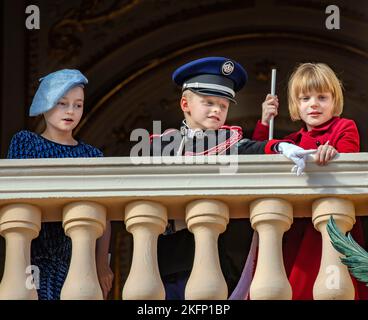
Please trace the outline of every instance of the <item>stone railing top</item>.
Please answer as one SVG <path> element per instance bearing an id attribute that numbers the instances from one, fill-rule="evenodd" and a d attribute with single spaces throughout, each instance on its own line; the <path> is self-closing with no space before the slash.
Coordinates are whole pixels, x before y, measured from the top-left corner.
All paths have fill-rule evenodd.
<path id="1" fill-rule="evenodd" d="M 298 177 L 290 172 L 293 164 L 281 155 L 257 155 L 233 156 L 141 158 L 116 157 L 96 158 L 0 160 L 0 206 L 11 203 L 24 202 L 36 204 L 43 208 L 43 220 L 59 220 L 61 216 L 61 207 L 71 201 L 86 199 L 104 204 L 109 210 L 109 217 L 113 220 L 123 220 L 124 207 L 129 202 L 142 199 L 157 201 L 167 206 L 170 218 L 179 218 L 184 216 L 185 206 L 190 200 L 205 198 L 224 200 L 229 206 L 232 218 L 249 217 L 249 202 L 262 197 L 278 197 L 291 201 L 298 216 L 310 216 L 310 205 L 313 200 L 326 196 L 337 196 L 354 200 L 357 215 L 368 215 L 368 153 L 342 154 L 326 166 L 318 166 L 312 160 L 308 161 L 305 175 Z"/>

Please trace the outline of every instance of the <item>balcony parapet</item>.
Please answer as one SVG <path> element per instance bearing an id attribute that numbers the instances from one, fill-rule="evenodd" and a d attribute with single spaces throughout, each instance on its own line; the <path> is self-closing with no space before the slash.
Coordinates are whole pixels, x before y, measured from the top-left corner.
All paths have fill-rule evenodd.
<path id="1" fill-rule="evenodd" d="M 323 244 L 321 266 L 313 291 L 314 299 L 354 299 L 354 289 L 346 267 L 340 263 L 338 254 L 330 244 L 326 228 L 327 219 L 333 215 L 340 230 L 347 231 L 352 228 L 356 216 L 368 214 L 368 153 L 355 154 L 342 154 L 326 166 L 317 166 L 312 160 L 308 161 L 305 175 L 298 177 L 290 172 L 292 163 L 280 155 L 215 156 L 203 157 L 50 159 L 0 160 L 0 233 L 6 240 L 6 257 L 4 274 L 0 287 L 0 299 L 38 299 L 36 290 L 26 288 L 27 276 L 25 272 L 30 262 L 30 243 L 39 233 L 41 222 L 62 221 L 66 234 L 71 237 L 73 245 L 71 264 L 61 295 L 61 299 L 102 299 L 102 293 L 98 283 L 95 261 L 95 240 L 102 235 L 106 225 L 106 219 L 125 222 L 128 231 L 133 234 L 134 245 L 132 266 L 122 294 L 124 299 L 164 299 L 165 293 L 159 274 L 157 259 L 157 238 L 164 230 L 168 219 L 185 219 L 188 228 L 195 236 L 195 257 L 192 272 L 185 290 L 185 299 L 226 299 L 228 294 L 226 284 L 220 268 L 217 244 L 218 235 L 225 231 L 229 219 L 250 218 L 252 226 L 259 233 L 259 248 L 257 268 L 250 290 L 250 299 L 291 299 L 292 293 L 285 272 L 282 256 L 282 238 L 285 231 L 292 227 L 293 218 L 309 217 L 321 235 Z M 326 270 L 331 266 L 337 267 L 340 277 L 340 286 L 333 290 L 326 288 Z"/>
<path id="2" fill-rule="evenodd" d="M 353 200 L 355 205 L 356 215 L 366 215 L 368 208 L 366 197 L 368 193 L 368 152 L 358 154 L 341 154 L 338 159 L 325 166 L 319 166 L 309 161 L 304 176 L 298 177 L 290 172 L 292 166 L 291 162 L 280 155 L 247 155 L 237 157 L 238 162 L 229 163 L 231 157 L 196 157 L 196 161 L 204 164 L 187 163 L 193 158 L 176 157 L 166 158 L 140 158 L 142 164 L 138 165 L 132 164 L 132 160 L 124 157 L 76 159 L 46 159 L 0 160 L 0 205 L 17 203 L 21 200 L 42 207 L 42 221 L 62 221 L 62 207 L 70 202 L 80 199 L 95 201 L 104 204 L 108 210 L 108 219 L 122 221 L 125 205 L 132 201 L 142 199 L 158 201 L 168 209 L 168 218 L 185 218 L 185 206 L 188 202 L 205 197 L 226 202 L 229 207 L 230 218 L 250 217 L 249 204 L 256 199 L 267 196 L 275 196 L 292 201 L 294 209 L 294 217 L 311 217 L 311 207 L 312 201 L 324 196 L 333 195 Z M 165 163 L 170 160 L 171 166 Z"/>

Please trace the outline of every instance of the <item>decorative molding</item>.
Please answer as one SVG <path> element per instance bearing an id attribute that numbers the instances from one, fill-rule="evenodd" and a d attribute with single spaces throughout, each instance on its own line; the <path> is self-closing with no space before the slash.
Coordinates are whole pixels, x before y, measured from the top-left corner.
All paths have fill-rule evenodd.
<path id="1" fill-rule="evenodd" d="M 49 38 L 50 57 L 57 60 L 62 65 L 67 63 L 72 59 L 77 58 L 80 50 L 83 45 L 82 37 L 77 35 L 86 31 L 86 27 L 92 25 L 99 25 L 108 23 L 122 16 L 131 10 L 141 2 L 141 0 L 110 0 L 110 2 L 107 9 L 101 10 L 102 5 L 106 7 L 106 1 L 102 0 L 88 0 L 82 2 L 78 8 L 74 8 L 66 12 L 62 18 L 53 25 L 50 29 L 48 38 Z"/>
<path id="2" fill-rule="evenodd" d="M 104 105 L 111 102 L 115 95 L 116 95 L 125 87 L 143 76 L 173 59 L 199 49 L 208 48 L 216 45 L 218 46 L 231 43 L 235 43 L 239 44 L 239 41 L 256 41 L 262 39 L 263 41 L 272 40 L 280 41 L 287 40 L 306 42 L 316 45 L 320 45 L 335 48 L 363 58 L 364 59 L 368 59 L 368 53 L 362 49 L 330 39 L 322 38 L 320 36 L 312 34 L 311 35 L 288 32 L 258 32 L 256 33 L 248 33 L 215 38 L 188 45 L 177 50 L 156 58 L 151 61 L 144 66 L 130 74 L 125 76 L 122 81 L 117 84 L 95 103 L 93 107 L 84 118 L 76 130 L 76 134 L 89 122 L 96 116 L 100 109 L 103 109 Z"/>

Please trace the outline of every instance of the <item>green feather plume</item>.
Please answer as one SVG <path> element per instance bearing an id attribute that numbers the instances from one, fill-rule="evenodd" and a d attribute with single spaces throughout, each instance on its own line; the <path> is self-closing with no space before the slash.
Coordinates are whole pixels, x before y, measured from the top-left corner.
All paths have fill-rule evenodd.
<path id="1" fill-rule="evenodd" d="M 335 222 L 332 216 L 331 216 L 327 225 L 327 230 L 331 240 L 333 246 L 337 251 L 346 257 L 340 258 L 342 263 L 346 265 L 350 273 L 358 280 L 364 282 L 368 287 L 368 254 L 352 237 L 350 233 L 346 236 L 340 231 Z"/>

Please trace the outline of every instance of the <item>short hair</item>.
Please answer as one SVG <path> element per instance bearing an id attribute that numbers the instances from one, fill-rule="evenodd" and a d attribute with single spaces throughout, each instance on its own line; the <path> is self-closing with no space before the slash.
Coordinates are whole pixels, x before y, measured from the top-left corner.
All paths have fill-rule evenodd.
<path id="1" fill-rule="evenodd" d="M 297 66 L 290 78 L 288 84 L 288 103 L 290 116 L 293 121 L 300 120 L 300 117 L 298 109 L 300 93 L 307 93 L 314 90 L 318 92 L 330 92 L 332 95 L 334 105 L 333 116 L 339 116 L 343 110 L 343 101 L 342 84 L 332 69 L 327 65 L 323 63 L 304 63 Z"/>
<path id="2" fill-rule="evenodd" d="M 188 89 L 186 91 L 185 89 L 182 93 L 182 97 L 184 97 L 188 99 L 189 100 L 191 100 L 194 95 L 195 95 L 197 94 L 192 91 Z"/>

